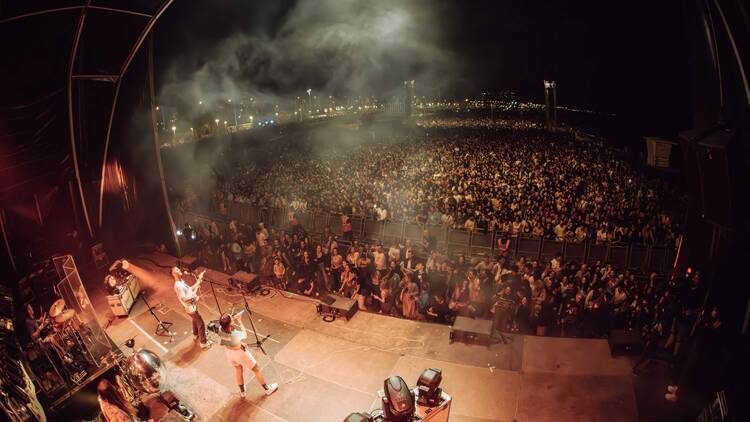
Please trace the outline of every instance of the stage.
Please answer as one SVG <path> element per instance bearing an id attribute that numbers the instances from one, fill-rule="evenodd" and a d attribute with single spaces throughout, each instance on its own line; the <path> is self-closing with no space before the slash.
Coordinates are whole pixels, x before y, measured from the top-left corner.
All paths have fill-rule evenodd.
<path id="1" fill-rule="evenodd" d="M 192 339 L 189 319 L 177 302 L 168 268 L 176 259 L 167 255 L 151 254 L 149 260 L 132 259 L 133 270 L 160 318 L 172 322 L 173 338 L 153 335 L 157 323 L 140 300 L 127 318 L 114 319 L 107 330 L 114 342 L 120 344 L 135 336 L 136 348 L 147 348 L 159 355 L 168 369 L 167 386 L 204 421 L 342 421 L 350 412 L 371 410 L 377 401 L 377 392 L 389 375 L 400 375 L 412 386 L 423 369 L 433 367 L 443 370 L 442 388 L 454 397 L 450 420 L 457 422 L 524 421 L 638 421 L 630 358 L 611 358 L 606 340 L 565 339 L 514 335 L 511 344 L 494 343 L 491 347 L 449 342 L 450 327 L 359 312 L 349 321 L 324 322 L 315 309 L 315 300 L 273 290 L 269 296 L 247 296 L 258 334 L 272 336 L 263 344 L 268 355 L 253 347 L 253 352 L 269 382 L 279 382 L 279 391 L 268 397 L 246 371 L 247 398 L 238 397 L 233 373 L 219 345 L 202 351 Z M 206 321 L 218 318 L 219 313 L 208 284 L 204 282 L 199 309 Z M 216 289 L 222 311 L 243 309 L 242 296 L 237 293 Z M 110 314 L 102 289 L 90 288 L 89 293 L 103 325 Z M 205 277 L 225 285 L 229 275 L 209 270 Z M 175 414 L 161 420 L 180 420 Z"/>

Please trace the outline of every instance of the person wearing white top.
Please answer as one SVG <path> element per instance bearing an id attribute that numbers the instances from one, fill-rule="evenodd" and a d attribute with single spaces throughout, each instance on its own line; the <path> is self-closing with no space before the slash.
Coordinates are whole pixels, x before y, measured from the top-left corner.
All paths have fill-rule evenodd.
<path id="1" fill-rule="evenodd" d="M 178 299 L 185 309 L 186 313 L 191 317 L 192 321 L 193 336 L 195 340 L 199 340 L 201 348 L 209 348 L 212 343 L 206 336 L 205 323 L 197 308 L 197 303 L 199 299 L 197 292 L 199 290 L 205 271 L 201 272 L 198 276 L 195 284 L 190 286 L 182 279 L 183 273 L 178 267 L 173 267 L 171 273 L 174 280 L 174 289 L 177 295 Z"/>

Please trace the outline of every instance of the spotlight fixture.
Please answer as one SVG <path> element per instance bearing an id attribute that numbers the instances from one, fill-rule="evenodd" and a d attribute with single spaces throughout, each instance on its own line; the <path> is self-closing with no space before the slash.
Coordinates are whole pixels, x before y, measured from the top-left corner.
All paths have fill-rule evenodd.
<path id="1" fill-rule="evenodd" d="M 441 369 L 428 368 L 423 371 L 417 382 L 418 393 L 417 402 L 419 405 L 433 407 L 439 404 L 442 391 L 439 387 L 442 380 Z"/>
<path id="2" fill-rule="evenodd" d="M 373 422 L 373 417 L 367 413 L 363 413 L 355 412 L 357 413 L 352 413 L 345 418 L 343 422 Z"/>
<path id="3" fill-rule="evenodd" d="M 392 376 L 384 381 L 384 395 L 382 399 L 383 418 L 384 422 L 410 422 L 416 411 L 414 394 L 409 388 L 405 381 L 399 376 Z"/>

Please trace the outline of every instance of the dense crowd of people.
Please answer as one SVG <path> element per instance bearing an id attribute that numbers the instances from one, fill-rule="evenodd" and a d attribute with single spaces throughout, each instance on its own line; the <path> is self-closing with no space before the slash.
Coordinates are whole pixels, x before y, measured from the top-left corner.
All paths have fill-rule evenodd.
<path id="1" fill-rule="evenodd" d="M 671 244 L 678 234 L 680 197 L 662 180 L 650 180 L 635 170 L 612 148 L 602 142 L 576 141 L 569 132 L 553 133 L 542 130 L 535 123 L 512 120 L 468 119 L 436 119 L 420 122 L 421 130 L 414 134 L 381 141 L 370 140 L 344 146 L 334 143 L 329 147 L 313 144 L 302 146 L 279 146 L 271 162 L 240 167 L 227 176 L 217 195 L 219 200 L 243 202 L 259 206 L 361 216 L 366 218 L 489 231 L 562 240 Z"/>
<path id="2" fill-rule="evenodd" d="M 508 236 L 501 236 L 492 257 L 445 256 L 426 229 L 420 242 L 366 243 L 353 237 L 350 216 L 466 229 L 503 232 L 511 236 L 533 236 L 559 240 L 669 244 L 677 237 L 679 215 L 669 212 L 680 199 L 666 183 L 645 178 L 603 142 L 575 141 L 569 132 L 547 132 L 534 123 L 520 120 L 438 119 L 420 122 L 421 131 L 393 139 L 333 144 L 329 146 L 276 144 L 273 162 L 248 164 L 224 176 L 212 203 L 221 215 L 226 200 L 290 210 L 283 232 L 259 223 L 247 226 L 234 220 L 222 225 L 215 221 L 194 224 L 201 264 L 231 273 L 240 270 L 257 273 L 265 283 L 314 298 L 332 292 L 355 299 L 360 309 L 411 319 L 449 323 L 458 316 L 494 319 L 497 329 L 542 335 L 599 337 L 618 327 L 670 334 L 673 349 L 679 341 L 684 306 L 693 306 L 696 300 L 655 275 L 638 277 L 633 272 L 600 262 L 591 265 L 563 261 L 561 254 L 545 263 L 510 253 Z M 341 240 L 327 227 L 323 233 L 307 233 L 294 214 L 300 211 L 335 213 L 341 217 Z"/>
<path id="3" fill-rule="evenodd" d="M 512 256 L 506 251 L 498 250 L 498 255 L 471 259 L 462 255 L 452 258 L 437 251 L 427 230 L 420 242 L 393 243 L 388 245 L 341 240 L 329 232 L 311 238 L 290 211 L 287 229 L 280 231 L 262 225 L 246 226 L 233 220 L 226 224 L 214 222 L 194 223 L 201 264 L 231 273 L 242 270 L 258 274 L 263 282 L 278 288 L 313 297 L 334 293 L 355 299 L 360 309 L 410 319 L 449 323 L 456 317 L 493 318 L 498 329 L 528 334 L 594 337 L 605 336 L 613 327 L 640 330 L 645 334 L 655 330 L 673 338 L 671 347 L 677 347 L 689 321 L 695 314 L 683 312 L 700 308 L 703 292 L 698 277 L 691 277 L 699 291 L 693 292 L 693 284 L 663 280 L 653 274 L 649 277 L 637 277 L 634 273 L 600 262 L 591 265 L 563 261 L 560 254 L 547 262 Z"/>

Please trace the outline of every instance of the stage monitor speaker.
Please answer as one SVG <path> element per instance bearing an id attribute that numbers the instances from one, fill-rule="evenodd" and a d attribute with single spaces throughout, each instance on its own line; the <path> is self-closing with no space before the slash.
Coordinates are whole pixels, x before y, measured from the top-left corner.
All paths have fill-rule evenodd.
<path id="1" fill-rule="evenodd" d="M 610 348 L 611 356 L 620 355 L 633 355 L 640 354 L 644 347 L 644 342 L 640 335 L 637 331 L 623 330 L 611 330 L 608 341 Z"/>

